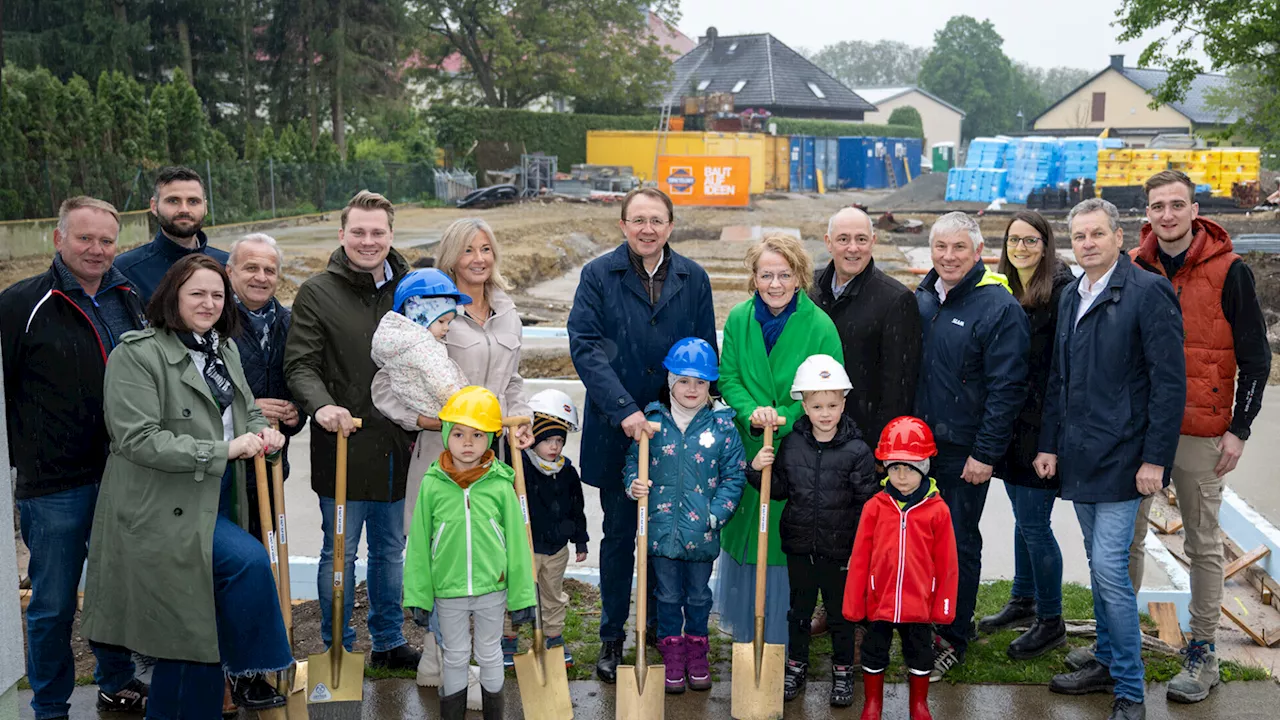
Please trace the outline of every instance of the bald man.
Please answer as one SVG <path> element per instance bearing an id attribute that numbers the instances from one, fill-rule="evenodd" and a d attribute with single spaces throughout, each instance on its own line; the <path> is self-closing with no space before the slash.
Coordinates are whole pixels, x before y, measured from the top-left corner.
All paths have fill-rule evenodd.
<path id="1" fill-rule="evenodd" d="M 865 212 L 853 207 L 842 209 L 830 218 L 824 241 L 832 259 L 825 268 L 815 271 L 815 282 L 809 291 L 811 299 L 828 314 L 836 326 L 842 341 L 846 369 L 853 386 L 844 410 L 857 425 L 867 442 L 874 444 L 884 426 L 893 418 L 912 413 L 919 365 L 921 334 L 920 316 L 912 291 L 876 267 L 872 254 L 877 240 L 871 220 Z"/>

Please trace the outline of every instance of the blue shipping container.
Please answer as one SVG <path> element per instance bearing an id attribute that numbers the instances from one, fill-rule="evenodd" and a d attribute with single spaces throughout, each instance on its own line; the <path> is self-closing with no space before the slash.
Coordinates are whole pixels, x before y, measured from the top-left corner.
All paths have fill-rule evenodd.
<path id="1" fill-rule="evenodd" d="M 837 138 L 830 137 L 819 140 L 827 145 L 827 154 L 825 166 L 823 166 L 825 187 L 829 190 L 840 188 L 839 173 L 839 143 Z"/>
<path id="2" fill-rule="evenodd" d="M 867 159 L 871 150 L 868 137 L 841 137 L 837 139 L 838 149 L 838 187 L 844 189 L 865 187 Z"/>
<path id="3" fill-rule="evenodd" d="M 814 136 L 802 136 L 803 146 L 803 183 L 802 190 L 811 192 L 816 191 L 816 168 L 815 163 L 816 145 Z"/>
<path id="4" fill-rule="evenodd" d="M 824 137 L 815 138 L 814 158 L 815 178 L 815 184 L 814 189 L 817 189 L 816 180 L 817 171 L 821 171 L 823 177 L 824 189 L 830 186 L 831 180 L 826 171 L 827 153 L 828 147 Z"/>

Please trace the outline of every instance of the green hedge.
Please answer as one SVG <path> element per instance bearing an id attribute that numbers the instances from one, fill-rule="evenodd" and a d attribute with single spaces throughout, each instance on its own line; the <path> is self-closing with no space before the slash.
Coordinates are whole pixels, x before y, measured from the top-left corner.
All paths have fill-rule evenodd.
<path id="1" fill-rule="evenodd" d="M 858 136 L 923 138 L 923 132 L 921 128 L 902 125 L 883 125 L 820 120 L 779 118 L 771 121 L 777 123 L 777 133 L 783 135 L 809 135 L 823 137 Z"/>

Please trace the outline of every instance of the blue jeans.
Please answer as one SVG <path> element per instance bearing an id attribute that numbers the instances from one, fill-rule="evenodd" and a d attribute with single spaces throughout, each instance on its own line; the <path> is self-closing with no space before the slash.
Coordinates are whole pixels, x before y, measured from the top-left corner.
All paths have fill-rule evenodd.
<path id="1" fill-rule="evenodd" d="M 1111 675 L 1116 682 L 1115 694 L 1135 702 L 1144 701 L 1144 667 L 1141 655 L 1141 633 L 1136 595 L 1128 574 L 1129 546 L 1132 541 L 1140 498 L 1127 501 L 1108 503 L 1075 503 L 1075 509 L 1082 530 L 1089 563 L 1097 630 L 1097 661 L 1110 668 Z"/>
<path id="2" fill-rule="evenodd" d="M 404 500 L 393 502 L 365 501 L 348 501 L 345 510 L 344 627 L 343 646 L 350 652 L 356 637 L 355 630 L 350 624 L 355 598 L 355 563 L 362 529 L 367 530 L 369 615 L 368 624 L 373 651 L 380 652 L 392 650 L 407 643 L 402 631 L 403 620 L 403 555 L 405 547 L 404 514 Z M 324 536 L 318 570 L 318 584 L 321 613 L 321 635 L 325 646 L 329 647 L 332 640 L 334 498 L 320 497 Z"/>
<path id="3" fill-rule="evenodd" d="M 664 557 L 650 556 L 649 560 L 656 582 L 657 632 L 659 639 L 685 634 L 700 637 L 708 637 L 708 623 L 712 605 L 712 593 L 709 582 L 714 562 L 698 562 L 668 559 Z"/>
<path id="4" fill-rule="evenodd" d="M 220 665 L 164 660 L 158 660 L 153 670 L 146 715 L 146 720 L 220 720 L 224 689 L 224 674 Z"/>
<path id="5" fill-rule="evenodd" d="M 71 648 L 72 625 L 77 611 L 77 593 L 87 554 L 98 489 L 97 483 L 44 496 L 17 500 L 22 538 L 30 550 L 29 574 L 33 591 L 26 615 L 27 645 L 27 676 L 33 691 L 32 707 L 36 720 L 67 716 L 70 709 L 68 701 L 75 686 L 75 663 Z M 135 670 L 130 653 L 95 646 L 93 650 L 97 661 L 94 676 L 100 690 L 109 693 L 117 692 L 133 679 Z"/>
<path id="6" fill-rule="evenodd" d="M 1005 488 L 1011 502 L 1015 519 L 1014 540 L 1015 570 L 1012 591 L 1012 597 L 1035 599 L 1037 617 L 1043 619 L 1059 617 L 1062 613 L 1062 587 L 1063 561 L 1061 551 L 1051 526 L 1051 515 L 1058 490 L 1024 487 L 1004 482 Z"/>
<path id="7" fill-rule="evenodd" d="M 600 588 L 602 605 L 599 635 L 602 642 L 623 640 L 625 636 L 625 625 L 630 613 L 635 566 L 637 515 L 636 502 L 626 497 L 619 470 L 616 480 L 601 483 L 599 494 L 604 517 L 602 525 L 603 535 L 600 545 Z M 651 626 L 656 620 L 654 599 L 657 585 L 652 557 L 649 568 L 649 622 Z"/>
<path id="8" fill-rule="evenodd" d="M 958 590 L 955 619 L 951 625 L 938 628 L 938 633 L 953 646 L 961 659 L 966 652 L 968 644 L 975 634 L 973 618 L 980 579 L 983 541 L 980 528 L 980 522 L 991 482 L 973 485 L 960 478 L 968 455 L 967 450 L 947 449 L 932 460 L 931 474 L 936 480 L 939 493 L 948 506 L 956 539 L 958 564 Z"/>

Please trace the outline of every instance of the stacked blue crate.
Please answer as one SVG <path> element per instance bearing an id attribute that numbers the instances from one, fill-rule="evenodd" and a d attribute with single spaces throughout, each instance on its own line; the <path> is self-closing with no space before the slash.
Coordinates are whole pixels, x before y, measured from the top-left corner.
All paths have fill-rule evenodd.
<path id="1" fill-rule="evenodd" d="M 1087 179 L 1096 181 L 1098 172 L 1098 150 L 1103 147 L 1101 139 L 1090 137 L 1082 138 L 1063 138 L 1063 160 L 1061 177 L 1058 185 L 1065 188 L 1072 179 Z"/>
<path id="2" fill-rule="evenodd" d="M 1029 194 L 1036 189 L 1055 184 L 1061 171 L 1062 146 L 1056 138 L 1033 137 L 1018 140 L 1016 159 L 1012 170 L 1009 175 L 1005 197 L 1010 203 L 1025 203 Z"/>
<path id="3" fill-rule="evenodd" d="M 976 138 L 970 142 L 966 157 L 965 168 L 994 169 L 1005 167 L 1005 158 L 1009 143 L 1005 140 L 994 138 Z"/>
<path id="4" fill-rule="evenodd" d="M 954 168 L 949 171 L 945 201 L 983 202 L 987 203 L 1004 196 L 1008 171 L 1004 169 L 978 168 Z"/>
<path id="5" fill-rule="evenodd" d="M 948 172 L 948 177 L 945 198 L 946 202 L 959 201 L 963 199 L 963 187 L 968 169 L 964 168 L 951 168 Z"/>

